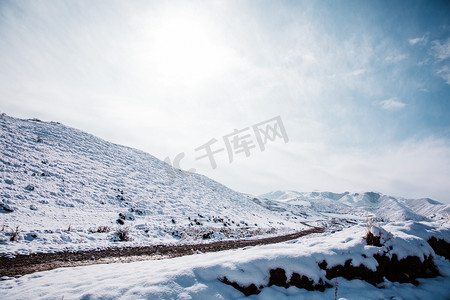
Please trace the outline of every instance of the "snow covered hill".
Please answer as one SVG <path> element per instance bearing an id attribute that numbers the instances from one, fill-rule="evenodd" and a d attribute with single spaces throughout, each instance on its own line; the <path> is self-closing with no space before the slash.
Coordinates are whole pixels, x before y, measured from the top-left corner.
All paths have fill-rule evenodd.
<path id="1" fill-rule="evenodd" d="M 25 120 L 0 115 L 0 254 L 5 254 L 88 249 L 113 246 L 203 242 L 207 240 L 246 238 L 297 231 L 313 226 L 328 226 L 330 220 L 364 220 L 370 215 L 392 220 L 423 220 L 445 218 L 445 212 L 450 211 L 449 205 L 445 205 L 429 199 L 400 199 L 372 192 L 360 194 L 320 192 L 304 193 L 279 191 L 256 197 L 234 191 L 207 177 L 174 169 L 160 160 L 145 152 L 111 143 L 84 132 L 68 127 L 56 122 L 43 122 L 37 119 Z"/>
<path id="2" fill-rule="evenodd" d="M 129 227 L 135 244 L 186 242 L 207 239 L 239 238 L 280 231 L 293 231 L 308 227 L 300 223 L 306 215 L 307 209 L 295 207 L 286 214 L 288 203 L 282 211 L 271 210 L 254 200 L 252 196 L 236 192 L 204 176 L 172 169 L 165 163 L 151 155 L 138 150 L 110 143 L 87 133 L 53 122 L 43 122 L 39 120 L 23 120 L 1 115 L 0 123 L 0 252 L 52 251 L 62 249 L 76 249 L 110 245 L 117 238 L 113 232 L 120 227 Z M 16 231 L 18 225 L 19 242 L 10 242 L 12 232 Z"/>
<path id="3" fill-rule="evenodd" d="M 420 298 L 446 299 L 446 283 L 450 277 L 450 264 L 444 257 L 450 241 L 450 230 L 446 215 L 450 207 L 430 199 L 403 199 L 372 192 L 358 194 L 322 192 L 303 193 L 278 191 L 256 197 L 234 191 L 204 176 L 176 170 L 151 155 L 138 150 L 110 143 L 91 135 L 58 123 L 18 119 L 1 115 L 0 120 L 0 255 L 5 261 L 19 253 L 48 252 L 157 244 L 195 243 L 226 239 L 251 238 L 301 230 L 313 225 L 333 228 L 324 232 L 283 243 L 193 255 L 172 259 L 152 260 L 127 264 L 120 263 L 59 269 L 31 274 L 18 278 L 0 277 L 0 290 L 4 299 L 117 298 L 237 299 L 249 294 L 263 299 L 286 298 L 329 299 L 338 292 L 334 287 L 339 277 L 339 295 L 350 299 L 359 298 L 362 290 L 369 291 L 369 299 L 406 298 L 413 292 Z M 369 226 L 363 222 L 370 215 L 379 219 Z M 378 244 L 368 239 L 368 232 L 379 239 Z M 420 283 L 417 289 L 410 283 Z"/>
<path id="4" fill-rule="evenodd" d="M 276 191 L 258 196 L 261 198 L 307 208 L 312 209 L 317 212 L 323 213 L 330 216 L 334 214 L 348 214 L 365 216 L 370 215 L 392 221 L 413 220 L 417 221 L 428 220 L 441 220 L 447 218 L 447 213 L 450 213 L 450 206 L 430 199 L 412 199 L 398 198 L 373 192 L 355 193 L 309 192 L 311 193 L 290 191 Z"/>

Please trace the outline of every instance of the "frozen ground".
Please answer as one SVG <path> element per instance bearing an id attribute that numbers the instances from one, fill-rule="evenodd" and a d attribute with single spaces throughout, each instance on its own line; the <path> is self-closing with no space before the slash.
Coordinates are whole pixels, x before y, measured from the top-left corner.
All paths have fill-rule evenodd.
<path id="1" fill-rule="evenodd" d="M 204 176 L 176 170 L 151 155 L 138 150 L 110 143 L 84 132 L 68 127 L 56 122 L 44 122 L 37 120 L 23 120 L 0 114 L 0 255 L 23 254 L 39 252 L 72 251 L 110 247 L 157 244 L 175 244 L 271 236 L 299 231 L 312 226 L 328 227 L 331 222 L 345 225 L 362 220 L 371 215 L 388 220 L 434 220 L 445 219 L 450 206 L 428 199 L 400 199 L 372 192 L 358 194 L 321 192 L 305 193 L 279 191 L 256 197 L 234 191 Z M 128 228 L 132 241 L 118 242 L 116 231 L 120 228 Z M 10 240 L 15 231 L 15 241 Z"/>
<path id="2" fill-rule="evenodd" d="M 0 282 L 1 299 L 241 299 L 245 294 L 225 282 L 245 287 L 253 283 L 260 293 L 249 298 L 268 299 L 333 299 L 335 294 L 335 278 L 330 278 L 318 264 L 325 261 L 328 269 L 351 261 L 351 267 L 363 266 L 371 272 L 379 269 L 377 255 L 393 258 L 417 257 L 424 264 L 432 260 L 442 276 L 427 279 L 418 278 L 419 285 L 394 282 L 384 279 L 377 287 L 359 279 L 347 280 L 338 276 L 338 297 L 349 299 L 450 299 L 450 262 L 436 254 L 427 242 L 432 236 L 450 243 L 448 214 L 450 206 L 428 199 L 404 199 L 373 192 L 349 193 L 278 191 L 256 197 L 234 191 L 204 176 L 173 169 L 148 153 L 107 142 L 91 135 L 58 123 L 18 119 L 1 115 L 0 120 L 0 254 L 9 258 L 22 253 L 71 251 L 115 247 L 162 244 L 204 243 L 210 241 L 265 237 L 298 231 L 314 226 L 331 228 L 327 233 L 284 243 L 153 261 L 67 268 L 31 274 L 18 278 L 3 278 Z M 288 279 L 299 273 L 312 283 L 330 286 L 323 291 L 308 291 L 302 288 L 271 285 L 271 270 L 283 269 Z M 363 222 L 368 216 L 376 220 L 372 232 L 380 236 L 382 246 L 369 246 L 363 238 L 368 227 Z M 128 228 L 129 241 L 121 241 L 117 230 Z"/>
<path id="3" fill-rule="evenodd" d="M 335 279 L 327 279 L 324 272 L 317 264 L 325 260 L 329 266 L 342 265 L 350 258 L 353 266 L 364 265 L 373 270 L 378 267 L 373 255 L 383 253 L 391 257 L 394 253 L 400 258 L 412 255 L 422 258 L 432 255 L 442 276 L 426 279 L 418 279 L 418 286 L 408 283 L 391 282 L 386 280 L 376 287 L 362 280 L 347 280 L 338 276 L 338 298 L 353 299 L 450 299 L 450 262 L 439 256 L 435 256 L 434 252 L 422 237 L 436 236 L 449 240 L 450 227 L 446 224 L 409 222 L 389 223 L 384 227 L 388 231 L 378 228 L 385 234 L 383 247 L 368 246 L 363 238 L 367 228 L 363 226 L 354 226 L 332 234 L 301 239 L 287 243 L 187 256 L 179 258 L 122 264 L 98 265 L 59 269 L 28 275 L 15 279 L 6 279 L 0 282 L 0 291 L 3 299 L 237 299 L 244 298 L 243 294 L 231 286 L 220 282 L 224 277 L 243 286 L 253 284 L 263 287 L 260 294 L 250 296 L 249 299 L 335 299 Z M 333 286 L 322 291 L 309 291 L 292 286 L 288 288 L 273 285 L 268 286 L 271 269 L 284 268 L 288 279 L 295 272 L 306 276 L 316 283 L 321 279 Z"/>

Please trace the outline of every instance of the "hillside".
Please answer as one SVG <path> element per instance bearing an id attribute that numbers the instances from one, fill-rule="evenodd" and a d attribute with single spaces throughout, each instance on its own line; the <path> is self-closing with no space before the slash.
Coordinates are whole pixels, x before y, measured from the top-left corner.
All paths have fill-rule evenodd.
<path id="1" fill-rule="evenodd" d="M 0 253 L 5 254 L 80 250 L 122 246 L 195 243 L 230 239 L 253 238 L 296 232 L 313 226 L 328 227 L 332 224 L 336 229 L 338 219 L 340 228 L 365 220 L 370 216 L 393 221 L 407 220 L 424 221 L 445 219 L 450 206 L 428 199 L 403 199 L 372 192 L 358 194 L 323 192 L 300 193 L 293 191 L 278 191 L 256 197 L 234 191 L 207 177 L 175 169 L 151 155 L 135 149 L 111 143 L 79 130 L 68 127 L 56 122 L 44 122 L 36 119 L 24 120 L 1 115 L 0 120 Z"/>
<path id="2" fill-rule="evenodd" d="M 151 155 L 138 150 L 108 142 L 87 133 L 53 122 L 44 122 L 37 120 L 23 120 L 0 115 L 0 226 L 4 226 L 0 234 L 0 252 L 52 251 L 62 248 L 76 249 L 110 245 L 116 237 L 112 234 L 116 228 L 129 228 L 132 233 L 134 244 L 191 242 L 206 239 L 240 238 L 264 234 L 299 230 L 308 227 L 299 223 L 306 210 L 297 208 L 287 214 L 269 209 L 251 200 L 252 196 L 236 192 L 205 176 L 172 169 L 165 163 Z M 21 243 L 9 243 L 9 234 L 18 227 L 20 231 Z"/>

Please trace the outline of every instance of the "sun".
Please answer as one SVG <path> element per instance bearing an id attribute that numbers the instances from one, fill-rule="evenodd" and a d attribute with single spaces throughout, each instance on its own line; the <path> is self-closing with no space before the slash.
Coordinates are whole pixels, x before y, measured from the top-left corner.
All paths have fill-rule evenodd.
<path id="1" fill-rule="evenodd" d="M 149 54 L 151 55 L 157 72 L 163 81 L 168 84 L 176 84 L 193 85 L 205 83 L 208 79 L 222 71 L 227 67 L 230 52 L 221 41 L 217 32 L 214 28 L 214 24 L 196 14 L 184 12 L 172 13 L 159 19 L 154 25 L 152 37 L 152 48 Z"/>

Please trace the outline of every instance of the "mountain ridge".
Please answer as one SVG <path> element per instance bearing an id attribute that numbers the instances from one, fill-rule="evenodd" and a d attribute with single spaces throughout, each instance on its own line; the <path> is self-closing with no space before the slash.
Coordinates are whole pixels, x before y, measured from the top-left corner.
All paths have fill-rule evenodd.
<path id="1" fill-rule="evenodd" d="M 427 198 L 413 199 L 409 199 L 401 197 L 395 197 L 376 192 L 351 193 L 349 192 L 340 193 L 326 192 L 298 192 L 290 190 L 286 191 L 279 190 L 259 195 L 260 198 L 264 198 L 273 201 L 277 201 L 298 206 L 312 207 L 319 212 L 331 212 L 333 209 L 341 212 L 349 213 L 353 210 L 364 211 L 375 214 L 376 216 L 388 219 L 392 221 L 401 220 L 408 220 L 425 221 L 433 219 L 445 219 L 450 211 L 450 205 L 446 204 Z"/>

